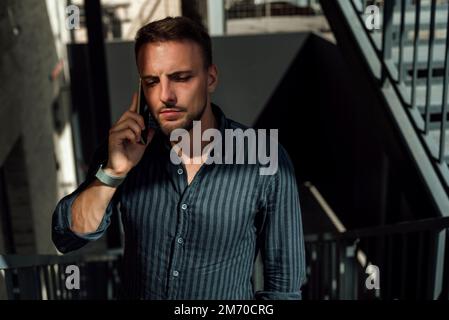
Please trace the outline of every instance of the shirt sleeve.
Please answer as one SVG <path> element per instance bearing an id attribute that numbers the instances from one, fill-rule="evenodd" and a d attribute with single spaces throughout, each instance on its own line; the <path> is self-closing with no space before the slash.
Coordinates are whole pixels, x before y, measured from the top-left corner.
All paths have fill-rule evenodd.
<path id="1" fill-rule="evenodd" d="M 111 216 L 118 210 L 117 207 L 118 189 L 115 193 L 107 208 L 104 216 L 98 228 L 95 232 L 83 234 L 76 233 L 71 230 L 71 211 L 72 205 L 77 196 L 89 186 L 94 181 L 96 172 L 101 164 L 104 164 L 107 160 L 107 142 L 105 142 L 96 150 L 92 160 L 85 180 L 75 191 L 61 199 L 58 203 L 54 211 L 52 218 L 52 240 L 56 247 L 60 252 L 65 253 L 81 248 L 90 242 L 99 239 L 106 231 L 110 223 Z"/>
<path id="2" fill-rule="evenodd" d="M 305 280 L 306 269 L 303 231 L 298 191 L 293 167 L 285 150 L 279 145 L 279 164 L 278 171 L 271 177 L 266 190 L 265 214 L 262 228 L 258 237 L 258 241 L 264 267 L 264 289 L 255 293 L 255 298 L 262 300 L 301 300 L 301 287 Z"/>

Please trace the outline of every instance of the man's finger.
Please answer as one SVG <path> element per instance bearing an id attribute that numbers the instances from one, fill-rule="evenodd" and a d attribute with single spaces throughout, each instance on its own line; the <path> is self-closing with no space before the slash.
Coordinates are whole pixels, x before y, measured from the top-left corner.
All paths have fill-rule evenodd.
<path id="1" fill-rule="evenodd" d="M 135 112 L 137 111 L 137 93 L 134 93 L 132 98 L 132 102 L 129 110 Z"/>

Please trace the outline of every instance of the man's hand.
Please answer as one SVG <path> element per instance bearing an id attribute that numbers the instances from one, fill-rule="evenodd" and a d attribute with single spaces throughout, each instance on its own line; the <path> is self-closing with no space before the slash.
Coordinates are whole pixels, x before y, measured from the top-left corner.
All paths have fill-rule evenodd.
<path id="1" fill-rule="evenodd" d="M 148 127 L 147 144 L 144 145 L 139 142 L 140 140 L 141 132 L 145 129 L 143 117 L 137 113 L 137 94 L 134 93 L 131 106 L 109 130 L 108 149 L 108 162 L 104 170 L 112 175 L 121 176 L 125 175 L 139 162 L 143 155 L 146 148 L 150 143 L 156 130 Z"/>

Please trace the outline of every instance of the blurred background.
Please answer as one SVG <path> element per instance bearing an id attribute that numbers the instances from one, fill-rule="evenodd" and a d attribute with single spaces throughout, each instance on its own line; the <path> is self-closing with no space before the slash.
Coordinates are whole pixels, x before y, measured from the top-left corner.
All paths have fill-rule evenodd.
<path id="1" fill-rule="evenodd" d="M 107 137 L 109 128 L 127 108 L 138 83 L 133 48 L 134 35 L 143 24 L 169 16 L 185 15 L 204 24 L 212 36 L 214 62 L 219 68 L 219 87 L 212 97 L 228 117 L 254 128 L 278 128 L 280 141 L 290 154 L 296 170 L 307 251 L 307 282 L 303 291 L 303 299 L 449 299 L 449 177 L 448 104 L 449 72 L 448 1 L 438 0 L 294 0 L 288 1 L 242 0 L 1 0 L 0 10 L 0 299 L 111 299 L 116 297 L 120 282 L 120 269 L 123 240 L 119 216 L 114 218 L 106 236 L 75 253 L 61 256 L 51 242 L 51 216 L 59 199 L 71 192 L 84 180 L 94 151 Z M 73 263 L 81 268 L 81 290 L 67 290 L 65 267 Z M 262 266 L 258 259 L 254 274 L 254 288 L 263 286 Z"/>

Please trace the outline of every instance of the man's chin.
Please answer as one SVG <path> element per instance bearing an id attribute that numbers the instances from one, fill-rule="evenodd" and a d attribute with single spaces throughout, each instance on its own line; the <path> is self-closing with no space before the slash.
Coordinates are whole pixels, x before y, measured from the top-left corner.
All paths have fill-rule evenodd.
<path id="1" fill-rule="evenodd" d="M 160 126 L 161 130 L 165 135 L 169 136 L 174 130 L 179 129 L 184 129 L 188 131 L 191 129 L 192 125 L 192 123 L 189 124 L 187 121 L 169 121 L 171 122 L 162 123 Z"/>

